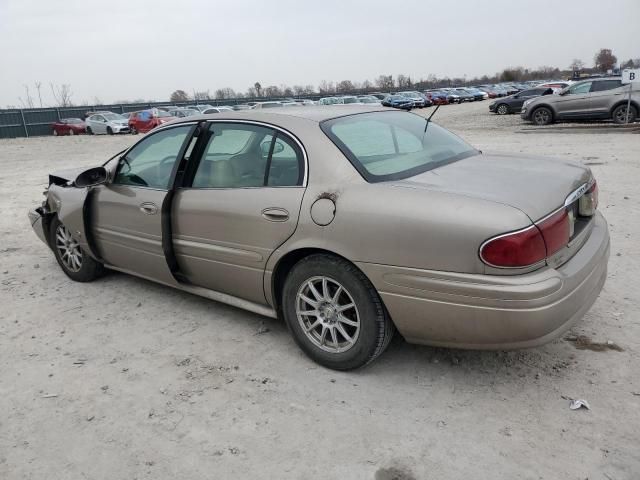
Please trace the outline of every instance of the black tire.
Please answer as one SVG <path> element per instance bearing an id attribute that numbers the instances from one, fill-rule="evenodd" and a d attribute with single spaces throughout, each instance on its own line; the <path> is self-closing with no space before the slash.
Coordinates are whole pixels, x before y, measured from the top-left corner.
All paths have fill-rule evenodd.
<path id="1" fill-rule="evenodd" d="M 92 131 L 91 127 L 87 127 L 86 129 L 86 133 L 89 135 L 93 135 L 93 131 Z"/>
<path id="2" fill-rule="evenodd" d="M 339 370 L 349 370 L 361 367 L 369 363 L 379 356 L 387 347 L 395 330 L 393 324 L 386 311 L 379 295 L 373 286 L 360 270 L 346 260 L 327 254 L 314 254 L 299 261 L 288 274 L 284 284 L 281 302 L 284 318 L 298 346 L 314 361 L 328 368 Z M 346 351 L 336 352 L 325 351 L 314 343 L 304 330 L 302 323 L 297 314 L 298 295 L 313 277 L 325 277 L 343 287 L 343 291 L 355 305 L 355 312 L 359 321 L 359 331 L 352 344 Z M 320 322 L 321 316 L 315 316 L 316 320 Z M 324 332 L 324 326 L 319 326 Z"/>
<path id="3" fill-rule="evenodd" d="M 539 125 L 539 126 L 551 124 L 553 121 L 553 113 L 549 108 L 545 107 L 539 107 L 532 111 L 531 116 L 532 121 L 535 125 Z"/>
<path id="4" fill-rule="evenodd" d="M 612 119 L 614 123 L 619 124 L 625 124 L 627 120 L 627 103 L 618 106 L 613 110 L 612 115 Z M 636 109 L 632 104 L 629 109 L 628 121 L 630 123 L 634 122 L 638 114 Z"/>
<path id="5" fill-rule="evenodd" d="M 133 135 L 137 135 L 138 133 L 137 129 L 133 126 L 131 126 L 130 129 L 130 133 Z"/>
<path id="6" fill-rule="evenodd" d="M 109 125 L 107 128 L 107 134 L 109 135 L 113 135 L 114 133 L 111 127 Z"/>
<path id="7" fill-rule="evenodd" d="M 507 104 L 501 103 L 496 107 L 495 112 L 499 115 L 505 115 L 509 113 L 509 108 Z"/>
<path id="8" fill-rule="evenodd" d="M 63 257 L 62 248 L 58 247 L 62 243 L 58 237 L 61 233 L 61 229 L 68 231 L 56 216 L 50 224 L 49 237 L 49 242 L 58 263 L 66 275 L 73 280 L 79 282 L 90 282 L 102 276 L 104 272 L 104 266 L 91 257 L 82 249 L 78 245 L 77 249 L 80 253 L 81 259 L 79 268 L 75 269 L 71 269 Z"/>

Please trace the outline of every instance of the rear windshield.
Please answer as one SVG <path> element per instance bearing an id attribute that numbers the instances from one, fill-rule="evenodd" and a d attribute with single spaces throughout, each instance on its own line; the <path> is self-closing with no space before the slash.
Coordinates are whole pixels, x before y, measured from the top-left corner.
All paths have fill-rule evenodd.
<path id="1" fill-rule="evenodd" d="M 321 123 L 322 130 L 338 147 L 367 181 L 376 182 L 406 178 L 449 163 L 477 154 L 478 151 L 450 132 L 418 115 L 410 113 L 398 111 L 394 112 L 377 112 L 353 115 L 327 120 Z"/>

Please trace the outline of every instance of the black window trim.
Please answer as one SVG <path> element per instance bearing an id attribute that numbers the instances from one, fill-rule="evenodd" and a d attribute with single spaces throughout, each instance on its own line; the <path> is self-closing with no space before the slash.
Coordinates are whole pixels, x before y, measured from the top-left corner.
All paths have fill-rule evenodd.
<path id="1" fill-rule="evenodd" d="M 231 190 L 265 188 L 306 188 L 308 181 L 308 158 L 306 150 L 298 137 L 291 132 L 279 126 L 268 123 L 256 121 L 217 118 L 205 121 L 210 126 L 207 129 L 207 135 L 203 135 L 200 148 L 196 155 L 191 158 L 181 186 L 177 188 L 204 190 Z M 258 126 L 272 130 L 272 143 L 268 160 L 269 164 L 276 138 L 282 135 L 290 140 L 293 148 L 299 158 L 299 174 L 296 185 L 288 185 L 284 186 L 268 185 L 240 187 L 193 187 L 193 181 L 211 134 L 212 136 L 211 127 L 216 124 L 234 124 L 232 123 L 254 126 Z M 268 177 L 269 170 L 267 167 L 265 176 Z"/>
<path id="2" fill-rule="evenodd" d="M 177 171 L 177 165 L 182 161 L 185 151 L 192 139 L 195 130 L 197 126 L 197 122 L 184 122 L 155 129 L 151 132 L 143 137 L 137 142 L 126 150 L 119 156 L 116 168 L 113 171 L 113 177 L 108 184 L 119 186 L 134 188 L 140 188 L 159 191 L 168 191 L 174 188 L 175 178 Z M 173 166 L 171 176 L 168 183 L 167 188 L 149 187 L 151 186 L 124 184 L 115 182 L 117 174 L 123 159 L 126 159 L 128 153 L 152 136 L 166 130 L 187 126 L 191 126 L 180 148 Z"/>
<path id="3" fill-rule="evenodd" d="M 414 115 L 418 117 L 425 118 L 410 112 L 394 111 L 375 111 L 373 112 L 363 112 L 327 119 L 320 122 L 320 127 L 324 134 L 331 140 L 363 178 L 367 183 L 378 183 L 388 181 L 402 180 L 443 166 L 473 156 L 481 154 L 481 151 L 471 147 L 470 151 L 461 153 L 450 158 L 442 161 L 428 163 L 403 171 L 385 175 L 374 175 L 367 171 L 367 170 L 346 145 L 335 135 L 331 131 L 330 127 L 334 124 L 345 118 L 352 117 L 359 115 L 378 113 L 405 115 Z M 455 135 L 451 132 L 447 130 L 450 134 Z"/>

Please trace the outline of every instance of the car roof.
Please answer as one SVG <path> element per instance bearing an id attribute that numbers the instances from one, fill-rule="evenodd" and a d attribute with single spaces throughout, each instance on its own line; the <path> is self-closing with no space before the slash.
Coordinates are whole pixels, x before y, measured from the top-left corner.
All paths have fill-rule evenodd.
<path id="1" fill-rule="evenodd" d="M 186 119 L 182 119 L 170 122 L 164 125 L 214 119 L 218 121 L 227 119 L 232 120 L 262 121 L 274 123 L 278 123 L 278 117 L 286 117 L 282 120 L 293 120 L 297 118 L 319 123 L 325 120 L 357 114 L 362 113 L 367 113 L 379 111 L 398 111 L 394 109 L 376 106 L 358 105 L 346 105 L 337 109 L 333 106 L 312 106 L 299 108 L 283 109 L 253 110 L 245 110 L 235 111 L 231 110 L 218 114 L 204 114 L 191 116 Z"/>

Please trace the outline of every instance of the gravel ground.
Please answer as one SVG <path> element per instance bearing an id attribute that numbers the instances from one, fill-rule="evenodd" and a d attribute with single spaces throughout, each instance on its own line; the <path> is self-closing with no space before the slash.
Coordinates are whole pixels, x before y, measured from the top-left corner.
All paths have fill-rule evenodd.
<path id="1" fill-rule="evenodd" d="M 601 209 L 610 223 L 612 246 L 609 277 L 599 300 L 568 336 L 538 349 L 513 352 L 475 352 L 411 346 L 397 336 L 386 353 L 367 369 L 343 374 L 317 367 L 297 349 L 282 323 L 115 272 L 91 284 L 72 283 L 60 270 L 51 254 L 30 229 L 25 212 L 41 199 L 47 172 L 60 168 L 96 164 L 133 142 L 133 137 L 52 137 L 0 141 L 0 233 L 0 479 L 198 479 L 202 478 L 389 479 L 640 479 L 640 241 L 640 162 L 640 135 L 602 126 L 591 129 L 567 125 L 534 130 L 515 116 L 496 117 L 487 113 L 488 102 L 442 107 L 433 118 L 483 150 L 538 153 L 590 165 L 599 180 Z M 586 398 L 592 410 L 569 410 L 571 398 Z"/>

